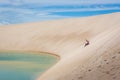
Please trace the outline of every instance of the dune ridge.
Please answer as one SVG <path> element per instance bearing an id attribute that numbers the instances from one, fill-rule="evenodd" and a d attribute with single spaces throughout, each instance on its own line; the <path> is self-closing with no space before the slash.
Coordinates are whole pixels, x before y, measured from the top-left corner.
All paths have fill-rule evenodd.
<path id="1" fill-rule="evenodd" d="M 0 30 L 0 50 L 8 50 L 29 51 L 40 51 L 46 52 L 53 53 L 60 56 L 60 61 L 41 76 L 36 79 L 39 80 L 119 80 L 120 78 L 119 76 L 120 72 L 120 65 L 119 61 L 120 57 L 120 33 L 119 35 L 120 27 L 120 22 L 119 24 L 120 18 L 120 13 L 113 13 L 111 14 L 110 14 L 95 16 L 84 18 L 76 18 L 60 20 L 44 22 L 39 23 L 39 22 L 34 23 L 30 23 L 15 25 L 11 25 L 2 27 L 1 25 Z M 85 41 L 86 39 L 90 41 L 90 45 L 86 47 L 84 47 Z"/>

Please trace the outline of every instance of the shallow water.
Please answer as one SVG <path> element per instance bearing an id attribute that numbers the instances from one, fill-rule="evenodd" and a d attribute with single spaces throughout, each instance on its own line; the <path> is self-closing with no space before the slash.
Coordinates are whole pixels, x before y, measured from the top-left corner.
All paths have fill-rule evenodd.
<path id="1" fill-rule="evenodd" d="M 30 53 L 26 52 L 28 53 L 24 52 L 0 52 L 0 80 L 35 80 L 35 78 L 41 74 L 51 66 L 57 62 L 58 60 L 58 58 L 52 55 L 43 53 Z"/>

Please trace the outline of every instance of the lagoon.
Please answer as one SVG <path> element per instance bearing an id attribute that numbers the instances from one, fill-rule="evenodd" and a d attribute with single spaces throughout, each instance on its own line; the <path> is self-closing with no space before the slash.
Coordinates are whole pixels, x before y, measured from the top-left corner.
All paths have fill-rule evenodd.
<path id="1" fill-rule="evenodd" d="M 56 56 L 44 53 L 40 53 L 26 52 L 0 52 L 0 80 L 35 80 L 36 77 L 39 76 L 45 71 L 58 61 L 58 58 Z"/>

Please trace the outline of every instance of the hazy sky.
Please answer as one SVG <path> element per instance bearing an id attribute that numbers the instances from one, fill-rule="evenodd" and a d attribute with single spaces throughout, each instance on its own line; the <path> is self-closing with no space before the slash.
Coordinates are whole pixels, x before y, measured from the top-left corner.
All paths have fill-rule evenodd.
<path id="1" fill-rule="evenodd" d="M 39 21 L 48 20 L 59 19 L 75 17 L 91 16 L 93 15 L 104 14 L 114 12 L 120 12 L 120 0 L 0 0 L 0 24 L 8 24 L 21 23 L 26 22 Z"/>
<path id="2" fill-rule="evenodd" d="M 43 5 L 57 5 L 70 4 L 120 4 L 120 0 L 0 0 L 0 3 L 13 4 L 17 5 L 17 4 L 21 5 L 19 4 L 24 4 L 35 3 Z"/>

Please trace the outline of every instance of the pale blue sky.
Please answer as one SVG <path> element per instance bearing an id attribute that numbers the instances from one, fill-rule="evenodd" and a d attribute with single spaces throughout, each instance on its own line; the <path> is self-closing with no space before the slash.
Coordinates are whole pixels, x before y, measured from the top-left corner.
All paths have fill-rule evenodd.
<path id="1" fill-rule="evenodd" d="M 115 12 L 120 12 L 120 0 L 0 0 L 0 24 L 8 24 L 21 23 L 28 22 L 41 21 L 48 20 L 61 19 L 75 17 L 84 17 L 96 15 L 105 14 Z"/>
<path id="2" fill-rule="evenodd" d="M 0 0 L 0 3 L 4 3 L 13 4 L 25 4 L 34 3 L 38 3 L 42 5 L 56 5 L 69 4 L 80 4 L 78 5 L 83 4 L 113 4 L 118 3 L 116 4 L 120 3 L 120 0 Z"/>

